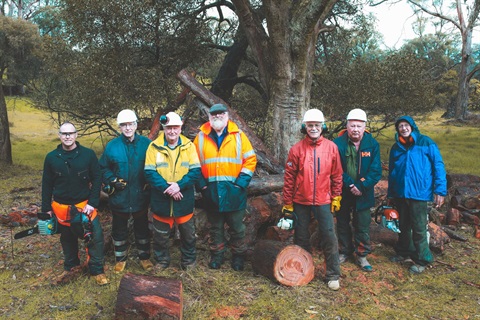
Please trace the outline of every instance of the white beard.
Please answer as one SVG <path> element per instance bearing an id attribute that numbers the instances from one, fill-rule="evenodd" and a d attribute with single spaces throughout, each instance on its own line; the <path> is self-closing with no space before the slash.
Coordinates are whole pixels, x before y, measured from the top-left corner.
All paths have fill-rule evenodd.
<path id="1" fill-rule="evenodd" d="M 224 119 L 215 118 L 210 121 L 210 123 L 212 128 L 216 131 L 220 131 L 224 129 L 226 125 L 226 121 L 222 120 Z"/>

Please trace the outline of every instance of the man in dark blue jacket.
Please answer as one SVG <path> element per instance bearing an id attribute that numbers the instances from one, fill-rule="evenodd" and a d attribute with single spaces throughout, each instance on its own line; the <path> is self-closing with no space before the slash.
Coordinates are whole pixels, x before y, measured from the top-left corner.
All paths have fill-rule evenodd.
<path id="1" fill-rule="evenodd" d="M 108 143 L 102 156 L 99 161 L 103 177 L 104 189 L 109 195 L 109 203 L 112 214 L 112 234 L 116 263 L 113 271 L 118 274 L 125 269 L 128 250 L 128 220 L 133 217 L 134 232 L 139 261 L 143 269 L 147 271 L 152 269 L 153 265 L 150 259 L 150 232 L 148 226 L 148 209 L 150 198 L 150 191 L 146 186 L 146 180 L 144 174 L 144 167 L 146 151 L 150 143 L 149 139 L 136 133 L 137 123 L 137 117 L 134 111 L 126 109 L 119 112 L 117 119 L 121 135 Z"/>
<path id="2" fill-rule="evenodd" d="M 338 147 L 341 158 L 343 170 L 343 183 L 341 209 L 336 215 L 339 244 L 340 262 L 344 263 L 355 250 L 356 262 L 362 270 L 369 272 L 374 271 L 366 257 L 371 251 L 371 245 L 369 231 L 371 220 L 370 208 L 375 206 L 374 187 L 381 178 L 382 171 L 381 167 L 379 143 L 366 130 L 367 113 L 360 109 L 352 109 L 347 116 L 346 130 L 340 133 L 339 137 L 334 140 Z M 352 230 L 350 224 L 353 216 L 354 231 L 352 244 Z"/>
<path id="3" fill-rule="evenodd" d="M 397 255 L 391 258 L 391 262 L 402 262 L 410 258 L 415 264 L 410 267 L 410 272 L 417 274 L 422 273 L 425 269 L 434 259 L 429 247 L 428 234 L 428 219 L 427 202 L 433 201 L 438 208 L 443 204 L 447 191 L 446 172 L 442 157 L 436 143 L 430 138 L 421 134 L 413 119 L 409 116 L 402 116 L 395 122 L 396 134 L 396 141 L 391 150 L 389 160 L 388 198 L 393 200 L 399 213 L 400 234 L 395 249 Z"/>

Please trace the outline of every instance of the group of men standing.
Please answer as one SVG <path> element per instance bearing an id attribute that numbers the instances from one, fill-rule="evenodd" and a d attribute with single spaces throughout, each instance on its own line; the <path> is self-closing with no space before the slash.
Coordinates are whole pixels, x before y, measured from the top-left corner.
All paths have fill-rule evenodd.
<path id="1" fill-rule="evenodd" d="M 194 189 L 200 191 L 207 207 L 206 213 L 210 228 L 210 269 L 219 269 L 223 263 L 226 249 L 225 224 L 228 224 L 229 244 L 232 253 L 231 266 L 236 272 L 244 269 L 246 247 L 244 218 L 247 200 L 246 190 L 252 178 L 257 162 L 254 150 L 248 138 L 229 117 L 227 106 L 215 103 L 209 110 L 209 121 L 202 125 L 193 142 L 181 134 L 183 122 L 178 114 L 171 112 L 161 119 L 163 130 L 153 142 L 137 133 L 137 115 L 131 110 L 123 110 L 116 116 L 121 135 L 109 142 L 99 161 L 92 150 L 79 145 L 75 126 L 69 122 L 62 124 L 59 131 L 60 145 L 46 156 L 42 182 L 42 211 L 57 215 L 61 234 L 60 239 L 64 255 L 64 269 L 67 273 L 79 264 L 78 239 L 82 237 L 72 223 L 78 214 L 87 217 L 94 237 L 86 244 L 89 270 L 100 286 L 109 283 L 104 271 L 104 239 L 97 211 L 101 184 L 109 195 L 109 203 L 112 214 L 112 234 L 115 256 L 114 273 L 125 271 L 128 254 L 128 221 L 133 218 L 134 235 L 140 264 L 145 271 L 167 269 L 171 261 L 169 247 L 171 231 L 176 225 L 180 233 L 181 269 L 189 269 L 196 266 L 196 239 L 193 215 L 195 198 Z M 317 109 L 310 109 L 304 115 L 301 128 L 306 137 L 291 148 L 286 162 L 283 194 L 284 212 L 296 212 L 294 243 L 311 252 L 309 226 L 312 215 L 317 220 L 321 247 L 326 263 L 325 281 L 331 290 L 340 289 L 340 264 L 353 257 L 362 270 L 369 272 L 374 270 L 366 258 L 372 249 L 369 235 L 370 209 L 375 204 L 374 187 L 382 175 L 379 144 L 366 129 L 367 117 L 362 109 L 352 109 L 346 117 L 346 128 L 333 142 L 323 137 L 326 127 L 323 113 Z M 391 261 L 402 262 L 410 258 L 414 262 L 409 271 L 420 274 L 434 260 L 428 246 L 427 227 L 427 202 L 433 200 L 437 206 L 442 205 L 446 191 L 446 175 L 443 162 L 437 146 L 431 139 L 421 134 L 412 118 L 405 115 L 396 121 L 396 141 L 390 152 L 388 197 L 400 213 L 400 237 Z M 149 220 L 149 207 L 152 215 L 154 265 L 151 260 Z"/>
<path id="2" fill-rule="evenodd" d="M 181 133 L 183 122 L 178 114 L 170 112 L 160 120 L 164 129 L 153 142 L 136 133 L 138 116 L 130 109 L 122 110 L 116 118 L 121 135 L 108 143 L 99 161 L 92 150 L 79 145 L 75 126 L 71 122 L 62 123 L 59 131 L 60 145 L 46 156 L 42 181 L 42 211 L 56 215 L 61 233 L 60 241 L 64 255 L 64 273 L 68 273 L 75 267 L 80 265 L 78 242 L 84 235 L 71 223 L 76 215 L 86 216 L 93 226 L 93 239 L 86 244 L 89 272 L 100 286 L 109 283 L 104 271 L 104 245 L 103 234 L 97 211 L 101 186 L 109 195 L 109 205 L 112 212 L 112 234 L 115 256 L 114 273 L 125 271 L 128 254 L 128 219 L 133 218 L 134 235 L 140 264 L 145 271 L 160 270 L 168 267 L 171 259 L 169 250 L 170 236 L 175 224 L 179 229 L 181 241 L 181 269 L 190 269 L 196 265 L 196 239 L 193 215 L 195 198 L 194 187 L 200 190 L 208 206 L 207 217 L 210 224 L 210 268 L 217 269 L 223 264 L 226 244 L 224 223 L 228 224 L 229 242 L 232 252 L 231 267 L 237 271 L 243 270 L 246 249 L 244 217 L 246 206 L 246 190 L 254 173 L 257 161 L 252 145 L 244 133 L 229 119 L 227 106 L 217 103 L 209 109 L 209 121 L 200 128 L 200 132 L 193 142 Z M 154 265 L 150 259 L 151 253 L 148 207 L 152 212 L 153 246 Z"/>
<path id="3" fill-rule="evenodd" d="M 318 230 L 320 234 L 320 247 L 325 257 L 325 278 L 328 288 L 337 291 L 340 287 L 341 264 L 352 258 L 363 271 L 370 272 L 374 270 L 366 256 L 372 251 L 369 230 L 371 219 L 370 208 L 375 205 L 374 187 L 382 177 L 382 170 L 379 144 L 366 129 L 367 114 L 361 109 L 351 109 L 346 118 L 346 128 L 335 140 L 331 141 L 323 137 L 322 132 L 326 129 L 324 115 L 319 109 L 310 109 L 303 115 L 302 128 L 305 138 L 293 146 L 289 153 L 285 169 L 285 178 L 283 191 L 284 211 L 296 217 L 294 243 L 311 252 L 309 225 L 312 213 L 318 224 Z M 413 263 L 409 269 L 414 274 L 422 273 L 433 258 L 428 242 L 428 217 L 427 202 L 433 201 L 437 207 L 442 205 L 447 191 L 445 167 L 438 148 L 433 140 L 420 133 L 413 119 L 409 116 L 399 117 L 395 124 L 396 140 L 390 151 L 389 164 L 388 191 L 387 195 L 390 204 L 396 206 L 399 213 L 399 225 L 401 233 L 395 248 L 396 255 L 391 258 L 391 262 L 403 262 L 410 259 Z"/>

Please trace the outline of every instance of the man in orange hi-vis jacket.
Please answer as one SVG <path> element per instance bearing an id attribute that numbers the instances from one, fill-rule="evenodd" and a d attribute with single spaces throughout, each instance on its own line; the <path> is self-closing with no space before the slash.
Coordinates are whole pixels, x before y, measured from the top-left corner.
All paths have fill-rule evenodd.
<path id="1" fill-rule="evenodd" d="M 254 150 L 248 138 L 238 127 L 235 123 L 229 120 L 228 109 L 224 104 L 214 104 L 209 111 L 209 121 L 201 126 L 200 131 L 194 141 L 200 159 L 202 175 L 203 176 L 197 184 L 207 205 L 207 217 L 210 224 L 210 246 L 211 258 L 209 264 L 210 269 L 219 269 L 223 263 L 226 242 L 224 235 L 224 224 L 227 223 L 230 237 L 229 245 L 232 252 L 231 266 L 236 271 L 244 270 L 244 257 L 246 249 L 245 239 L 245 227 L 243 220 L 245 213 L 247 198 L 246 190 L 251 180 L 256 167 L 257 161 Z"/>

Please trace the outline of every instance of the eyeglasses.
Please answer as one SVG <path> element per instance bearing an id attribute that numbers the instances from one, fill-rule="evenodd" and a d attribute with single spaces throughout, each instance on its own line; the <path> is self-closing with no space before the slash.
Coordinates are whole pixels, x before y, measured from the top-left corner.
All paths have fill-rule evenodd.
<path id="1" fill-rule="evenodd" d="M 227 112 L 221 112 L 219 113 L 211 114 L 212 117 L 224 116 L 226 113 Z"/>
<path id="2" fill-rule="evenodd" d="M 314 124 L 308 124 L 305 126 L 309 129 L 317 128 L 318 129 L 322 127 L 322 124 L 320 123 L 316 123 Z"/>
<path id="3" fill-rule="evenodd" d="M 129 122 L 125 123 L 122 123 L 121 122 L 120 127 L 126 128 L 124 127 L 129 127 L 131 128 L 136 126 L 136 122 Z"/>
<path id="4" fill-rule="evenodd" d="M 69 137 L 77 133 L 76 132 L 76 131 L 72 132 L 59 132 L 60 135 L 64 137 Z"/>

